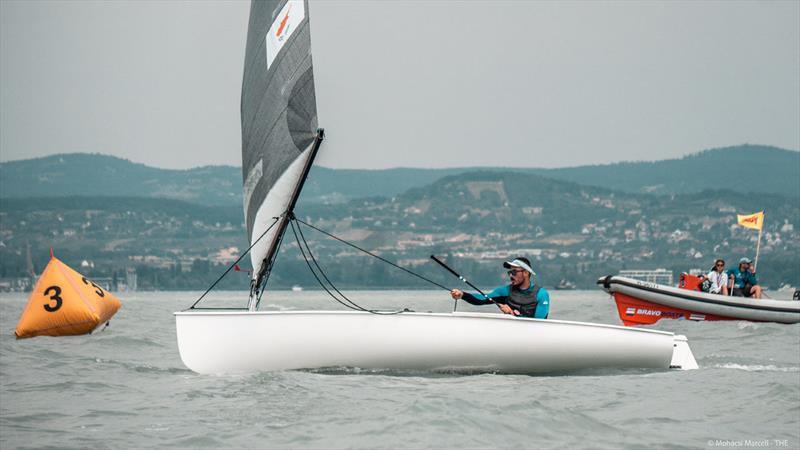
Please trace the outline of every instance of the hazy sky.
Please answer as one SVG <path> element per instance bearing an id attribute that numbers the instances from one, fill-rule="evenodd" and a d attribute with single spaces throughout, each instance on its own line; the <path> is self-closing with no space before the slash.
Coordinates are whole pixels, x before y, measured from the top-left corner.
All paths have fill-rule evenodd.
<path id="1" fill-rule="evenodd" d="M 750 142 L 800 149 L 800 2 L 595 2 L 337 1 L 311 1 L 310 10 L 319 119 L 328 136 L 317 161 L 328 167 L 558 166 L 675 157 L 703 149 Z M 249 2 L 165 2 L 1 1 L 0 8 L 0 160 L 6 161 L 66 152 L 100 152 L 160 167 L 183 168 L 212 164 L 241 165 L 239 103 Z"/>

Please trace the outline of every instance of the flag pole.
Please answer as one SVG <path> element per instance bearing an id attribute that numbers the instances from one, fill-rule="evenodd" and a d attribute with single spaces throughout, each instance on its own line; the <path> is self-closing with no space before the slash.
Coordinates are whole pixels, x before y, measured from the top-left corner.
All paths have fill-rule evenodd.
<path id="1" fill-rule="evenodd" d="M 760 247 L 760 243 L 762 234 L 763 224 L 763 220 L 762 222 L 762 226 L 759 230 L 758 240 L 757 244 L 757 248 L 753 269 L 753 270 L 754 275 L 757 271 L 757 266 L 759 255 Z"/>

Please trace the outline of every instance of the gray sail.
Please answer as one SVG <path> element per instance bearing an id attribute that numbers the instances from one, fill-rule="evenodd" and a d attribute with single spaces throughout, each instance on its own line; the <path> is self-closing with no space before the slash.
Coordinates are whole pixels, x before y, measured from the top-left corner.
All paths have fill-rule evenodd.
<path id="1" fill-rule="evenodd" d="M 317 129 L 317 115 L 310 44 L 308 5 L 305 0 L 252 0 L 247 39 L 241 103 L 242 149 L 244 207 L 248 236 L 251 244 L 258 240 L 251 251 L 254 279 L 258 279 L 273 256 L 284 229 L 279 222 L 269 230 L 265 232 L 289 207 L 298 185 L 302 183 L 304 175 L 303 170 L 309 160 Z"/>

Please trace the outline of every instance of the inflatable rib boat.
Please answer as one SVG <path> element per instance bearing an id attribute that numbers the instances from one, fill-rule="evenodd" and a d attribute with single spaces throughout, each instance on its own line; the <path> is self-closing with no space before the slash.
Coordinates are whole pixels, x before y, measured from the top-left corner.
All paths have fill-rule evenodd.
<path id="1" fill-rule="evenodd" d="M 725 296 L 677 287 L 672 287 L 619 276 L 606 276 L 596 281 L 601 288 L 613 296 L 616 303 L 619 316 L 626 326 L 652 324 L 663 318 L 692 320 L 699 321 L 736 320 L 785 323 L 790 324 L 800 322 L 800 301 L 790 301 L 767 299 L 759 299 Z"/>

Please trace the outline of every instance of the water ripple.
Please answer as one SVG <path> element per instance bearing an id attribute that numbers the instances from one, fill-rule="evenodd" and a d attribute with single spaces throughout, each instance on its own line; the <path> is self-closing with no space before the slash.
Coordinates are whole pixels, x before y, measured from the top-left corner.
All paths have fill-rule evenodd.
<path id="1" fill-rule="evenodd" d="M 9 335 L 0 335 L 0 448 L 381 448 L 707 448 L 707 440 L 758 437 L 787 440 L 796 447 L 800 439 L 800 327 L 761 323 L 661 321 L 654 327 L 687 335 L 702 369 L 694 371 L 597 371 L 568 375 L 502 375 L 483 369 L 471 371 L 434 371 L 371 370 L 343 367 L 234 376 L 202 376 L 185 369 L 178 356 L 172 311 L 185 308 L 189 293 L 137 293 L 114 319 L 114 325 L 102 333 L 74 338 L 38 338 L 18 341 Z M 613 303 L 593 292 L 559 292 L 553 303 L 553 318 L 617 323 Z M 299 300 L 321 308 L 328 304 L 319 293 L 304 292 L 270 299 L 276 309 L 292 309 Z M 0 295 L 0 329 L 12 329 L 24 297 Z M 439 293 L 413 292 L 415 310 L 447 308 Z M 378 292 L 361 295 L 391 304 L 413 294 Z"/>

